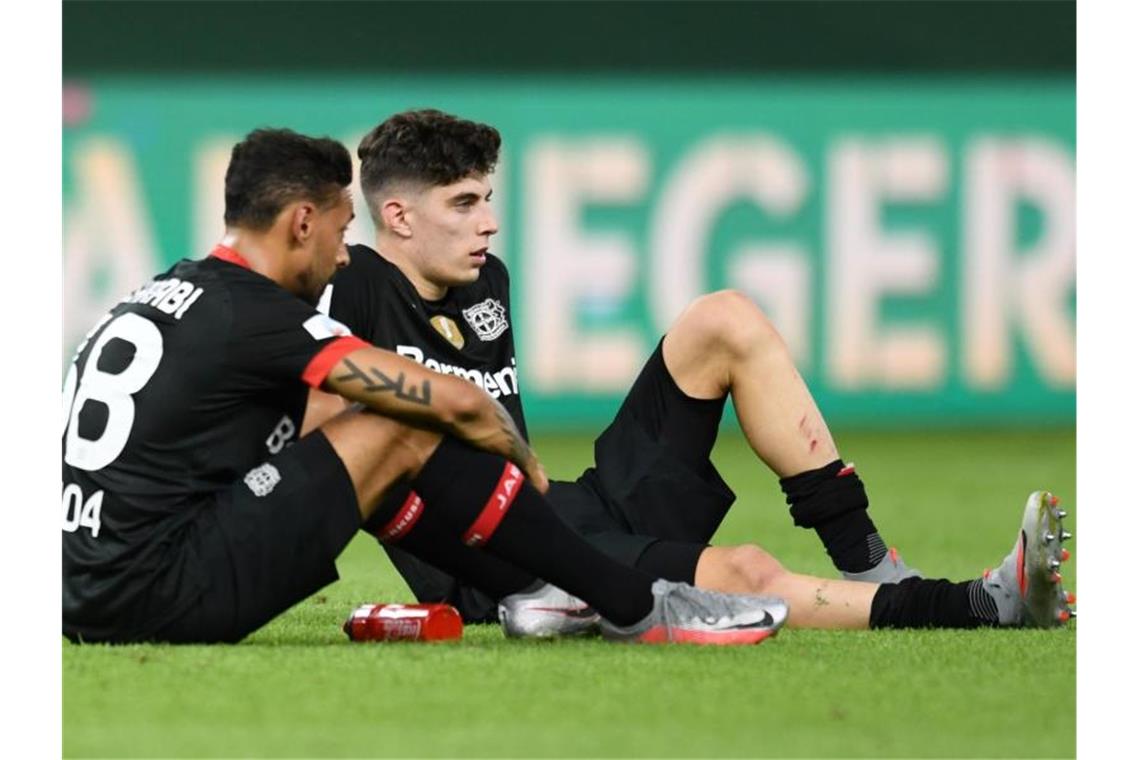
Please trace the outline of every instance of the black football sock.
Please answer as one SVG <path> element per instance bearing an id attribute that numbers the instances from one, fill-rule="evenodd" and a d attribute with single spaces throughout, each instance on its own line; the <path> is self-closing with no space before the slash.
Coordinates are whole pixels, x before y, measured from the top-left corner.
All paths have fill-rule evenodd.
<path id="1" fill-rule="evenodd" d="M 386 543 L 403 550 L 477 589 L 493 599 L 498 600 L 534 585 L 536 580 L 535 576 L 486 552 L 466 545 L 436 521 L 430 520 L 416 526 L 416 530 L 410 530 L 410 525 L 401 526 L 401 518 L 418 523 L 415 509 L 422 509 L 422 501 L 417 508 L 415 500 L 420 497 L 405 484 L 387 494 L 382 505 L 365 524 L 364 529 L 376 538 L 382 545 Z"/>
<path id="2" fill-rule="evenodd" d="M 934 580 L 918 578 L 908 578 L 896 584 L 882 584 L 873 598 L 870 617 L 870 628 L 972 628 L 998 625 L 998 614 L 996 603 L 983 588 L 981 579 L 957 583 L 946 580 Z"/>
<path id="3" fill-rule="evenodd" d="M 420 522 L 433 526 L 430 532 L 442 530 L 461 538 L 466 545 L 479 547 L 526 572 L 543 579 L 586 601 L 611 622 L 622 626 L 641 621 L 654 607 L 650 588 L 654 580 L 650 575 L 618 563 L 593 547 L 561 520 L 540 494 L 522 476 L 521 471 L 503 459 L 469 447 L 446 437 L 410 485 L 422 498 L 422 510 L 407 519 L 413 523 L 404 534 L 415 532 Z"/>
<path id="4" fill-rule="evenodd" d="M 866 571 L 878 564 L 887 553 L 887 549 L 867 511 L 868 501 L 863 483 L 852 467 L 845 466 L 841 460 L 836 460 L 826 466 L 779 480 L 796 526 L 815 529 L 834 564 L 841 571 L 855 573 Z"/>

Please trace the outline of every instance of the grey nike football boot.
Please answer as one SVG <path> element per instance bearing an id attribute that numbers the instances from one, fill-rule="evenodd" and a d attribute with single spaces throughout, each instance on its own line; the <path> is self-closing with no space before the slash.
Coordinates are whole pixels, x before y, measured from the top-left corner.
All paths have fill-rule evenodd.
<path id="1" fill-rule="evenodd" d="M 581 600 L 557 587 L 540 580 L 523 591 L 504 597 L 498 604 L 498 615 L 505 635 L 512 638 L 530 637 L 547 638 L 552 637 L 597 634 L 600 617 L 594 609 Z"/>
<path id="2" fill-rule="evenodd" d="M 921 572 L 907 566 L 900 556 L 896 548 L 891 547 L 878 563 L 873 567 L 865 571 L 854 573 L 844 571 L 842 574 L 846 580 L 875 583 L 896 583 L 909 577 L 922 577 Z M 883 545 L 880 538 L 880 547 Z"/>
<path id="3" fill-rule="evenodd" d="M 602 618 L 600 624 L 602 635 L 609 640 L 648 643 L 687 643 L 717 645 L 756 644 L 777 633 L 787 620 L 789 607 L 781 598 L 718 593 L 660 579 L 651 586 L 655 606 L 646 618 L 628 627 L 617 626 Z"/>
<path id="4" fill-rule="evenodd" d="M 1059 500 L 1049 492 L 1038 491 L 1030 494 L 1024 511 L 1022 524 L 1011 552 L 994 572 L 987 570 L 983 578 L 982 587 L 996 602 L 998 622 L 1003 626 L 1036 627 L 1045 628 L 1063 625 L 1076 614 L 1069 605 L 1075 603 L 1075 595 L 1065 592 L 1061 585 L 1062 577 L 1059 572 L 1061 563 L 1069 559 L 1069 551 L 1061 545 L 1072 537 L 1063 527 L 1063 520 L 1068 514 L 1059 508 Z"/>

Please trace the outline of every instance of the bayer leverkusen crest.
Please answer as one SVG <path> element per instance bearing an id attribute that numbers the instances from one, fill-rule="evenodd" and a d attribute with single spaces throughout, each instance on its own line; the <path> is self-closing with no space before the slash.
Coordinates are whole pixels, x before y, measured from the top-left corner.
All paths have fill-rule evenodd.
<path id="1" fill-rule="evenodd" d="M 462 313 L 467 322 L 482 341 L 487 342 L 495 340 L 507 330 L 509 325 L 506 316 L 504 306 L 497 300 L 489 298 L 482 302 L 463 310 Z"/>

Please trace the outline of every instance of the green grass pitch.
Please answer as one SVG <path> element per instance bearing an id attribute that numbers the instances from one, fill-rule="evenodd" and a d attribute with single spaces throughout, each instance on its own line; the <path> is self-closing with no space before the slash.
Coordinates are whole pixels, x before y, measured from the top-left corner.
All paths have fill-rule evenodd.
<path id="1" fill-rule="evenodd" d="M 236 646 L 63 646 L 63 745 L 65 757 L 375 756 L 474 757 L 1074 757 L 1075 751 L 1076 625 L 1049 631 L 786 632 L 759 646 L 742 648 L 619 646 L 596 640 L 509 643 L 495 626 L 469 626 L 461 643 L 350 644 L 339 629 L 342 619 L 360 602 L 410 600 L 409 593 L 371 540 L 358 537 L 340 558 L 341 580 Z M 1076 526 L 1074 432 L 1060 432 L 847 433 L 837 436 L 845 458 L 856 462 L 871 497 L 873 515 L 888 541 L 930 577 L 973 578 L 1008 552 L 1027 492 L 1045 487 L 1061 495 Z M 738 433 L 724 432 L 713 457 L 739 498 L 717 537 L 717 543 L 757 541 L 795 570 L 830 575 L 829 564 L 813 533 L 793 528 L 775 480 L 753 457 Z M 570 477 L 589 462 L 590 438 L 540 437 L 535 444 L 554 477 Z M 1067 586 L 1075 590 L 1075 560 L 1064 567 Z"/>

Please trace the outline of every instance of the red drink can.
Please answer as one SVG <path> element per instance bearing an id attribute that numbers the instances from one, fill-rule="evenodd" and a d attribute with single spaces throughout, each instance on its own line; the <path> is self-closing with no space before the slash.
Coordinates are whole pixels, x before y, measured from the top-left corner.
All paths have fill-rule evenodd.
<path id="1" fill-rule="evenodd" d="M 424 604 L 365 604 L 355 609 L 344 623 L 343 630 L 351 641 L 437 641 L 461 639 L 463 630 L 463 622 L 459 613 L 452 605 L 437 603 Z"/>

